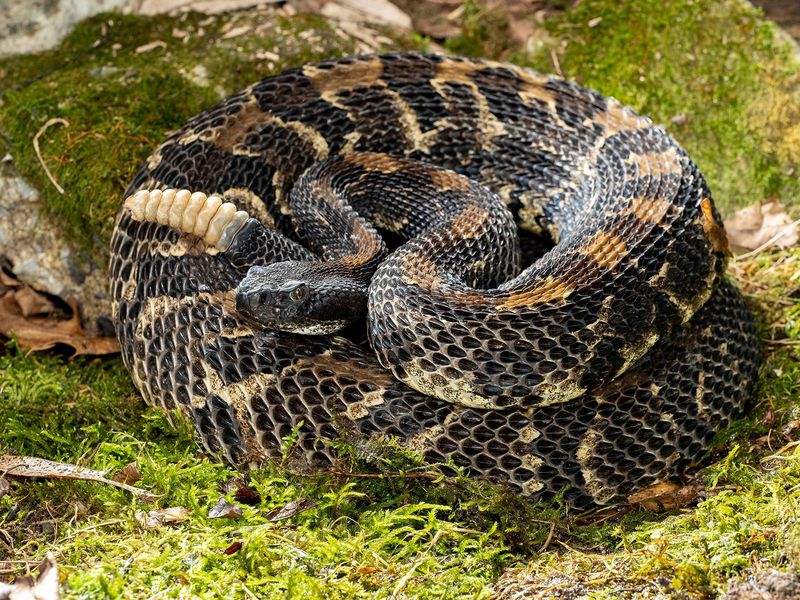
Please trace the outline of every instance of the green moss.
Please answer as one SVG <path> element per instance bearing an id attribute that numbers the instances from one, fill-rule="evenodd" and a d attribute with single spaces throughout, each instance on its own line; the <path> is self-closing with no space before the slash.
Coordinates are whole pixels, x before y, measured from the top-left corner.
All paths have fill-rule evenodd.
<path id="1" fill-rule="evenodd" d="M 636 108 L 656 122 L 663 124 L 689 151 L 709 181 L 718 204 L 726 211 L 776 196 L 793 203 L 800 192 L 800 182 L 797 178 L 800 134 L 795 125 L 800 111 L 800 70 L 789 46 L 777 37 L 774 25 L 762 18 L 760 11 L 739 0 L 700 2 L 693 0 L 588 0 L 547 23 L 551 34 L 564 45 L 552 49 L 564 74 Z M 549 52 L 533 57 L 518 54 L 517 59 L 547 72 L 556 68 Z"/>
<path id="2" fill-rule="evenodd" d="M 224 466 L 198 456 L 185 423 L 176 434 L 159 411 L 143 411 L 119 361 L 65 361 L 55 358 L 22 355 L 12 348 L 0 360 L 0 384 L 5 400 L 0 406 L 1 452 L 13 450 L 115 472 L 135 460 L 143 479 L 137 484 L 158 494 L 157 506 L 183 506 L 192 514 L 189 523 L 144 531 L 134 515 L 154 507 L 136 504 L 127 493 L 95 483 L 47 481 L 17 484 L 0 502 L 3 530 L 13 534 L 14 546 L 7 558 L 23 560 L 49 547 L 55 554 L 65 574 L 71 597 L 145 597 L 160 592 L 201 596 L 245 594 L 243 585 L 258 595 L 312 597 L 388 596 L 399 584 L 410 597 L 444 597 L 485 596 L 487 587 L 509 560 L 504 534 L 471 508 L 466 490 L 459 501 L 450 488 L 410 477 L 348 480 L 334 477 L 304 477 L 273 468 L 252 473 L 251 485 L 260 492 L 262 501 L 245 507 L 242 521 L 208 519 L 208 511 L 224 493 L 220 491 L 234 473 Z M 266 519 L 267 511 L 306 496 L 316 505 L 286 523 L 273 524 Z M 241 550 L 229 556 L 222 552 L 235 541 L 243 543 Z"/>
<path id="3" fill-rule="evenodd" d="M 498 10 L 491 9 L 476 0 L 464 0 L 461 33 L 446 40 L 445 47 L 450 53 L 476 57 L 486 57 L 501 58 L 511 51 L 513 46 L 509 33 L 509 21 L 505 14 Z"/>

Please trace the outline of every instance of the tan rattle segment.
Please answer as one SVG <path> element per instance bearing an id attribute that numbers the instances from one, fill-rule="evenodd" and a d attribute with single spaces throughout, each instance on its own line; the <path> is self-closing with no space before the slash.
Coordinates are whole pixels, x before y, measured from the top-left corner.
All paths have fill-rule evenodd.
<path id="1" fill-rule="evenodd" d="M 169 226 L 185 235 L 193 235 L 202 239 L 205 243 L 222 251 L 227 250 L 236 234 L 250 217 L 247 212 L 238 210 L 234 204 L 224 201 L 217 195 L 208 196 L 204 193 L 186 190 L 164 189 L 142 190 L 127 198 L 124 203 L 124 208 L 128 210 L 133 220 Z"/>

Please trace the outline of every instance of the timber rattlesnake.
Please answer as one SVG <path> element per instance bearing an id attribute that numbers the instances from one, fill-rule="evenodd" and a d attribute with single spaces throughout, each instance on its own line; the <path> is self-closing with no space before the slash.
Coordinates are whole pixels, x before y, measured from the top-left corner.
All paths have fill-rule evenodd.
<path id="1" fill-rule="evenodd" d="M 722 279 L 728 243 L 704 180 L 685 152 L 661 129 L 612 100 L 567 81 L 500 63 L 409 53 L 339 59 L 270 76 L 198 115 L 164 142 L 143 165 L 132 182 L 112 240 L 111 278 L 115 320 L 126 366 L 147 402 L 168 409 L 179 408 L 193 420 L 205 447 L 239 465 L 280 456 L 282 439 L 299 426 L 294 463 L 315 468 L 330 466 L 337 458 L 327 439 L 396 435 L 431 461 L 451 461 L 483 476 L 504 481 L 526 496 L 547 499 L 563 491 L 570 504 L 608 503 L 644 486 L 673 477 L 702 456 L 712 435 L 742 412 L 756 377 L 758 354 L 753 320 L 736 288 Z M 251 265 L 274 276 L 276 262 L 316 260 L 296 239 L 326 223 L 333 229 L 344 214 L 370 214 L 381 229 L 418 237 L 385 260 L 366 223 L 311 248 L 319 255 L 340 262 L 367 249 L 377 273 L 368 284 L 370 348 L 352 336 L 291 334 L 255 323 L 262 299 L 277 314 L 309 299 L 313 292 L 289 270 L 268 291 L 236 297 L 236 290 Z M 554 246 L 515 278 L 519 249 L 505 240 L 514 223 L 488 207 L 497 199 L 485 187 L 499 195 L 520 227 L 539 239 L 549 238 Z M 324 184 L 304 183 L 315 225 L 304 226 L 289 193 L 306 171 L 319 162 Z M 468 206 L 457 198 L 463 192 L 489 198 Z M 380 192 L 361 191 L 361 184 L 377 177 Z M 330 192 L 336 212 L 314 200 Z M 413 205 L 428 207 L 423 219 L 410 218 Z M 426 163 L 416 167 L 385 155 Z M 430 225 L 440 211 L 451 216 Z M 487 261 L 494 251 L 502 264 Z"/>

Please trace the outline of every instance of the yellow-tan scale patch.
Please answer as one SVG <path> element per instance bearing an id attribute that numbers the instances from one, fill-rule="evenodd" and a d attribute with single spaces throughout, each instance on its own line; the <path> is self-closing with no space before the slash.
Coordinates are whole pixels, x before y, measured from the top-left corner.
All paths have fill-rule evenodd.
<path id="1" fill-rule="evenodd" d="M 712 248 L 725 256 L 732 256 L 727 236 L 723 226 L 715 219 L 713 201 L 709 198 L 704 198 L 700 204 L 703 230 Z"/>
<path id="2" fill-rule="evenodd" d="M 648 223 L 658 223 L 662 222 L 672 207 L 676 210 L 678 215 L 683 211 L 683 207 L 677 206 L 662 198 L 646 198 L 638 197 L 632 199 L 628 212 L 642 221 Z"/>
<path id="3" fill-rule="evenodd" d="M 257 415 L 252 408 L 252 398 L 264 398 L 267 390 L 275 387 L 277 379 L 273 374 L 265 373 L 255 373 L 239 381 L 224 386 L 218 374 L 207 366 L 203 365 L 206 372 L 205 381 L 210 393 L 217 396 L 233 409 L 237 421 L 241 427 L 250 427 L 251 423 L 255 422 Z M 245 453 L 249 460 L 259 461 L 269 458 L 264 447 L 259 444 L 256 437 L 252 435 L 241 435 L 245 445 Z M 204 406 L 205 402 L 200 403 L 192 396 L 192 403 L 196 406 Z"/>
<path id="4" fill-rule="evenodd" d="M 338 64 L 325 68 L 314 66 L 307 66 L 303 68 L 303 75 L 309 78 L 313 83 L 314 87 L 320 94 L 324 94 L 352 88 L 358 86 L 368 86 L 380 80 L 383 72 L 383 66 L 379 58 L 372 57 L 367 60 L 358 60 L 351 62 Z"/>
<path id="5" fill-rule="evenodd" d="M 559 276 L 555 277 L 551 276 L 545 279 L 541 284 L 534 288 L 509 295 L 509 297 L 501 301 L 496 305 L 499 309 L 512 310 L 528 306 L 553 302 L 559 300 L 566 300 L 575 288 L 574 282 Z"/>
<path id="6" fill-rule="evenodd" d="M 402 170 L 405 166 L 402 162 L 386 154 L 380 153 L 356 152 L 345 157 L 346 162 L 360 167 L 369 171 L 376 171 L 385 174 L 392 174 Z"/>
<path id="7" fill-rule="evenodd" d="M 406 373 L 406 377 L 402 380 L 409 386 L 425 394 L 439 398 L 447 402 L 470 408 L 483 409 L 495 409 L 500 408 L 495 399 L 485 397 L 475 393 L 470 384 L 472 378 L 469 373 L 464 373 L 464 379 L 450 380 L 437 373 L 430 373 L 422 368 L 420 359 L 414 358 L 409 362 L 402 365 Z"/>
<path id="8" fill-rule="evenodd" d="M 576 452 L 576 459 L 581 468 L 581 473 L 584 479 L 584 487 L 587 493 L 596 501 L 601 501 L 604 497 L 603 491 L 606 486 L 605 480 L 597 474 L 590 464 L 598 445 L 604 440 L 603 434 L 598 430 L 594 428 L 589 428 L 583 435 Z"/>
<path id="9" fill-rule="evenodd" d="M 623 106 L 614 100 L 610 98 L 607 101 L 607 109 L 586 120 L 585 125 L 597 124 L 601 126 L 606 133 L 605 137 L 608 138 L 619 133 L 648 128 L 651 127 L 651 122 L 644 117 L 638 116 L 629 109 Z"/>
<path id="10" fill-rule="evenodd" d="M 434 187 L 441 192 L 446 192 L 450 191 L 457 192 L 465 192 L 470 189 L 470 184 L 468 180 L 452 171 L 447 170 L 431 169 L 428 174 Z"/>
<path id="11" fill-rule="evenodd" d="M 355 87 L 363 87 L 380 86 L 384 94 L 391 97 L 398 110 L 398 114 L 405 137 L 411 144 L 407 151 L 419 150 L 424 152 L 428 150 L 432 134 L 423 134 L 415 112 L 399 94 L 389 88 L 381 78 L 383 74 L 383 66 L 379 58 L 373 57 L 367 60 L 360 60 L 350 64 L 342 64 L 326 69 L 312 66 L 303 68 L 303 74 L 310 79 L 322 99 L 348 113 L 352 113 L 352 108 L 340 101 L 338 94 Z M 347 141 L 340 152 L 345 155 L 353 152 L 356 144 L 362 136 L 357 130 L 345 135 Z M 352 119 L 357 120 L 357 115 L 353 115 Z"/>
<path id="12" fill-rule="evenodd" d="M 603 268 L 613 270 L 616 265 L 628 255 L 628 248 L 624 238 L 616 233 L 611 233 L 603 231 L 599 231 L 585 244 L 578 249 L 579 253 Z"/>
<path id="13" fill-rule="evenodd" d="M 471 239 L 482 230 L 491 219 L 491 215 L 484 209 L 475 205 L 467 205 L 458 216 L 453 219 L 448 229 L 456 236 L 463 239 Z"/>
<path id="14" fill-rule="evenodd" d="M 639 174 L 644 175 L 651 173 L 682 175 L 682 168 L 676 147 L 670 147 L 661 152 L 632 153 L 626 160 L 627 164 L 636 168 Z"/>
<path id="15" fill-rule="evenodd" d="M 507 131 L 504 123 L 495 117 L 489 107 L 488 102 L 474 81 L 473 76 L 479 69 L 488 67 L 507 68 L 507 66 L 488 61 L 480 64 L 472 64 L 465 62 L 450 60 L 444 60 L 436 66 L 436 76 L 429 81 L 445 101 L 449 100 L 447 86 L 452 83 L 461 83 L 470 89 L 479 111 L 479 117 L 474 126 L 480 128 L 480 143 L 488 151 L 496 149 L 492 141 L 494 137 L 504 135 Z M 447 124 L 442 123 L 440 129 L 446 128 Z M 438 134 L 439 130 L 434 130 Z"/>

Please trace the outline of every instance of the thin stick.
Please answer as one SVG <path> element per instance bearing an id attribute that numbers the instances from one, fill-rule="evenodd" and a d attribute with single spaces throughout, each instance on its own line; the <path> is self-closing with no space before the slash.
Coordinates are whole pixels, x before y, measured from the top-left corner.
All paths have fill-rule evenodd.
<path id="1" fill-rule="evenodd" d="M 555 71 L 558 75 L 558 76 L 563 78 L 563 74 L 561 70 L 560 64 L 555 49 L 551 48 L 550 53 L 551 58 Z"/>
<path id="2" fill-rule="evenodd" d="M 68 127 L 69 125 L 68 121 L 62 118 L 51 118 L 38 130 L 33 139 L 33 146 L 37 157 L 45 173 L 51 182 L 62 195 L 64 190 L 55 179 L 44 162 L 39 145 L 39 139 L 50 126 L 58 124 Z"/>
<path id="3" fill-rule="evenodd" d="M 553 538 L 556 522 L 552 521 L 550 525 L 549 533 L 543 545 L 539 550 L 539 553 L 546 551 L 550 544 Z"/>

